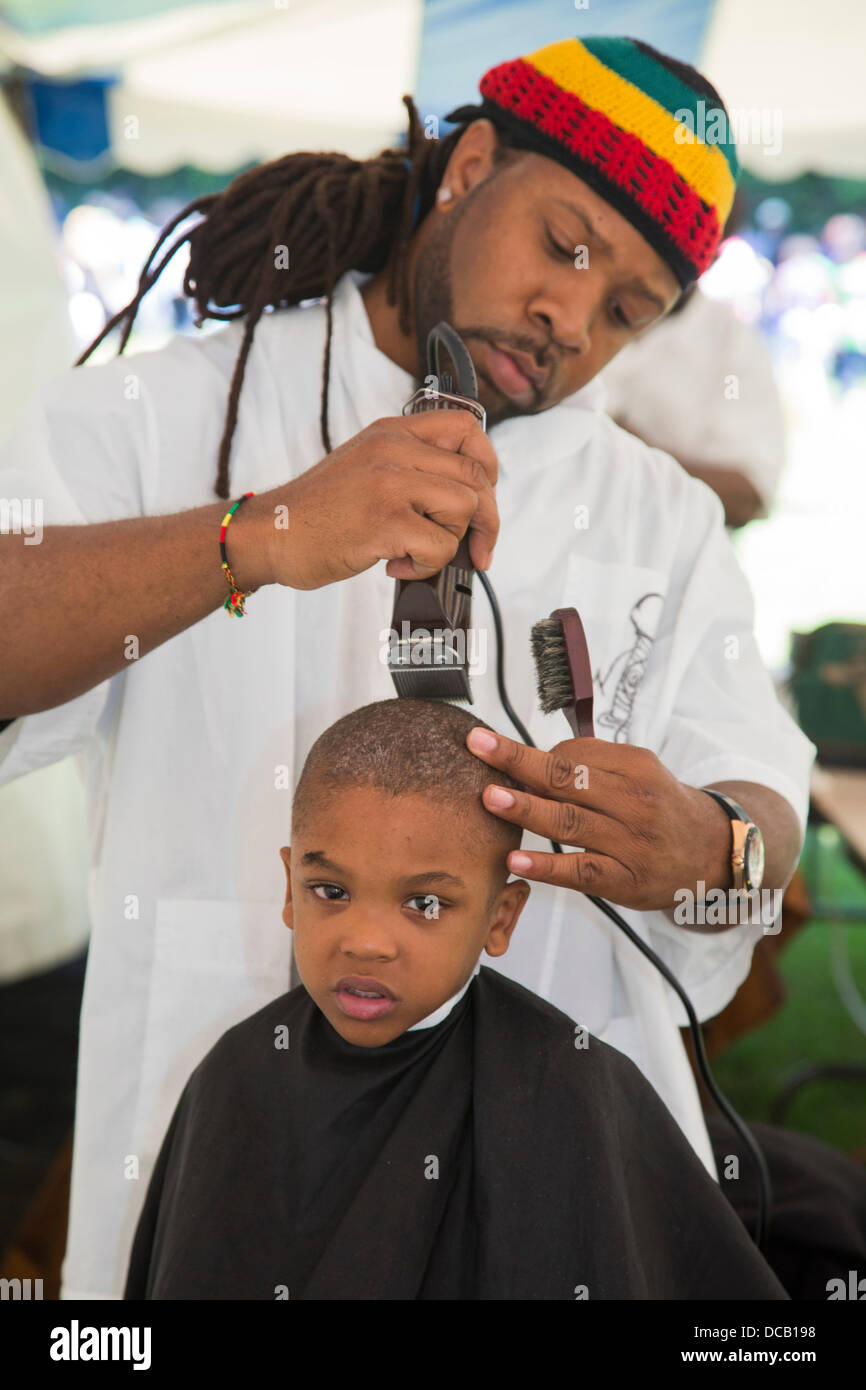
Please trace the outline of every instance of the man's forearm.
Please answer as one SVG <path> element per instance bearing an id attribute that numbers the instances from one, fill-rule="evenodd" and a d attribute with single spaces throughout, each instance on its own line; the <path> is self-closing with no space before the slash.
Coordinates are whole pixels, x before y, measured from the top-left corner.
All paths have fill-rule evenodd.
<path id="1" fill-rule="evenodd" d="M 740 470 L 734 467 L 706 466 L 683 458 L 680 465 L 692 476 L 707 484 L 719 497 L 724 507 L 726 525 L 737 529 L 763 514 L 763 500 L 749 478 Z"/>
<path id="2" fill-rule="evenodd" d="M 0 627 L 0 719 L 9 719 L 52 708 L 84 693 L 220 607 L 229 590 L 219 560 L 219 525 L 229 503 L 220 501 L 188 512 L 86 525 L 46 527 L 38 544 L 26 544 L 23 535 L 0 534 L 6 601 Z M 264 556 L 255 542 L 261 533 L 263 514 L 270 508 L 269 493 L 249 499 L 233 518 L 226 540 L 228 557 L 237 583 L 248 590 L 268 580 Z"/>
<path id="3" fill-rule="evenodd" d="M 684 457 L 678 453 L 673 455 L 687 473 L 708 485 L 719 497 L 724 507 L 726 525 L 737 528 L 764 514 L 764 500 L 742 469 L 735 466 L 709 466 L 699 461 Z M 648 439 L 625 420 L 614 414 L 617 423 L 652 447 L 659 447 L 654 441 Z"/>

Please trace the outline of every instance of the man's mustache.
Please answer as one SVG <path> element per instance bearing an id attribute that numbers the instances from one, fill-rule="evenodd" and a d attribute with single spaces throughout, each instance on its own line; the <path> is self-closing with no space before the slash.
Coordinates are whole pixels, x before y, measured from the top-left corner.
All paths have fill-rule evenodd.
<path id="1" fill-rule="evenodd" d="M 492 347 L 526 353 L 532 357 L 538 369 L 547 371 L 552 376 L 556 363 L 550 340 L 540 343 L 525 335 L 479 327 L 459 327 L 455 325 L 457 331 L 464 340 L 479 339 L 486 342 Z"/>

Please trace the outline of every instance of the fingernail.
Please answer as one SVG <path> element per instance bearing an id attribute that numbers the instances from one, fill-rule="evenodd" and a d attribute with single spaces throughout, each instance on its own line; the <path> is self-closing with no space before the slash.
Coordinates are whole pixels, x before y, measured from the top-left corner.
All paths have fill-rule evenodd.
<path id="1" fill-rule="evenodd" d="M 509 790 L 495 786 L 487 788 L 487 799 L 489 804 L 496 807 L 505 808 L 512 806 L 515 802 L 514 796 Z"/>
<path id="2" fill-rule="evenodd" d="M 515 872 L 526 872 L 532 868 L 532 860 L 529 855 L 521 852 L 514 852 L 510 854 L 508 861 L 510 869 Z"/>
<path id="3" fill-rule="evenodd" d="M 496 737 L 490 732 L 477 726 L 468 734 L 468 742 L 470 748 L 480 752 L 492 752 L 496 747 Z"/>

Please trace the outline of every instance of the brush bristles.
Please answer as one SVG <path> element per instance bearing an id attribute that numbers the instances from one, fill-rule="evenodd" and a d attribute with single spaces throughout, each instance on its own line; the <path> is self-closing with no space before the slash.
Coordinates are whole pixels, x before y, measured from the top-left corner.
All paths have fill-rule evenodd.
<path id="1" fill-rule="evenodd" d="M 541 709 L 546 714 L 564 708 L 573 703 L 575 696 L 561 619 L 545 618 L 536 623 L 531 630 L 531 644 L 536 670 L 538 696 Z"/>

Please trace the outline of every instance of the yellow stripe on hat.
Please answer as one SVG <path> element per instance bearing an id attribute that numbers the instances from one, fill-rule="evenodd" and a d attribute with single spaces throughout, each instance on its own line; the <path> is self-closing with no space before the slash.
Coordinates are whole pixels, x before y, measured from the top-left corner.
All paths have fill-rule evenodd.
<path id="1" fill-rule="evenodd" d="M 618 126 L 642 140 L 653 153 L 667 160 L 705 202 L 716 208 L 720 223 L 724 225 L 733 202 L 736 186 L 725 156 L 717 145 L 706 144 L 673 117 L 663 106 L 595 58 L 578 39 L 568 39 L 553 43 L 525 56 L 523 60 L 567 92 L 577 96 L 590 107 L 600 111 Z M 673 136 L 678 128 L 682 131 L 680 144 Z"/>

